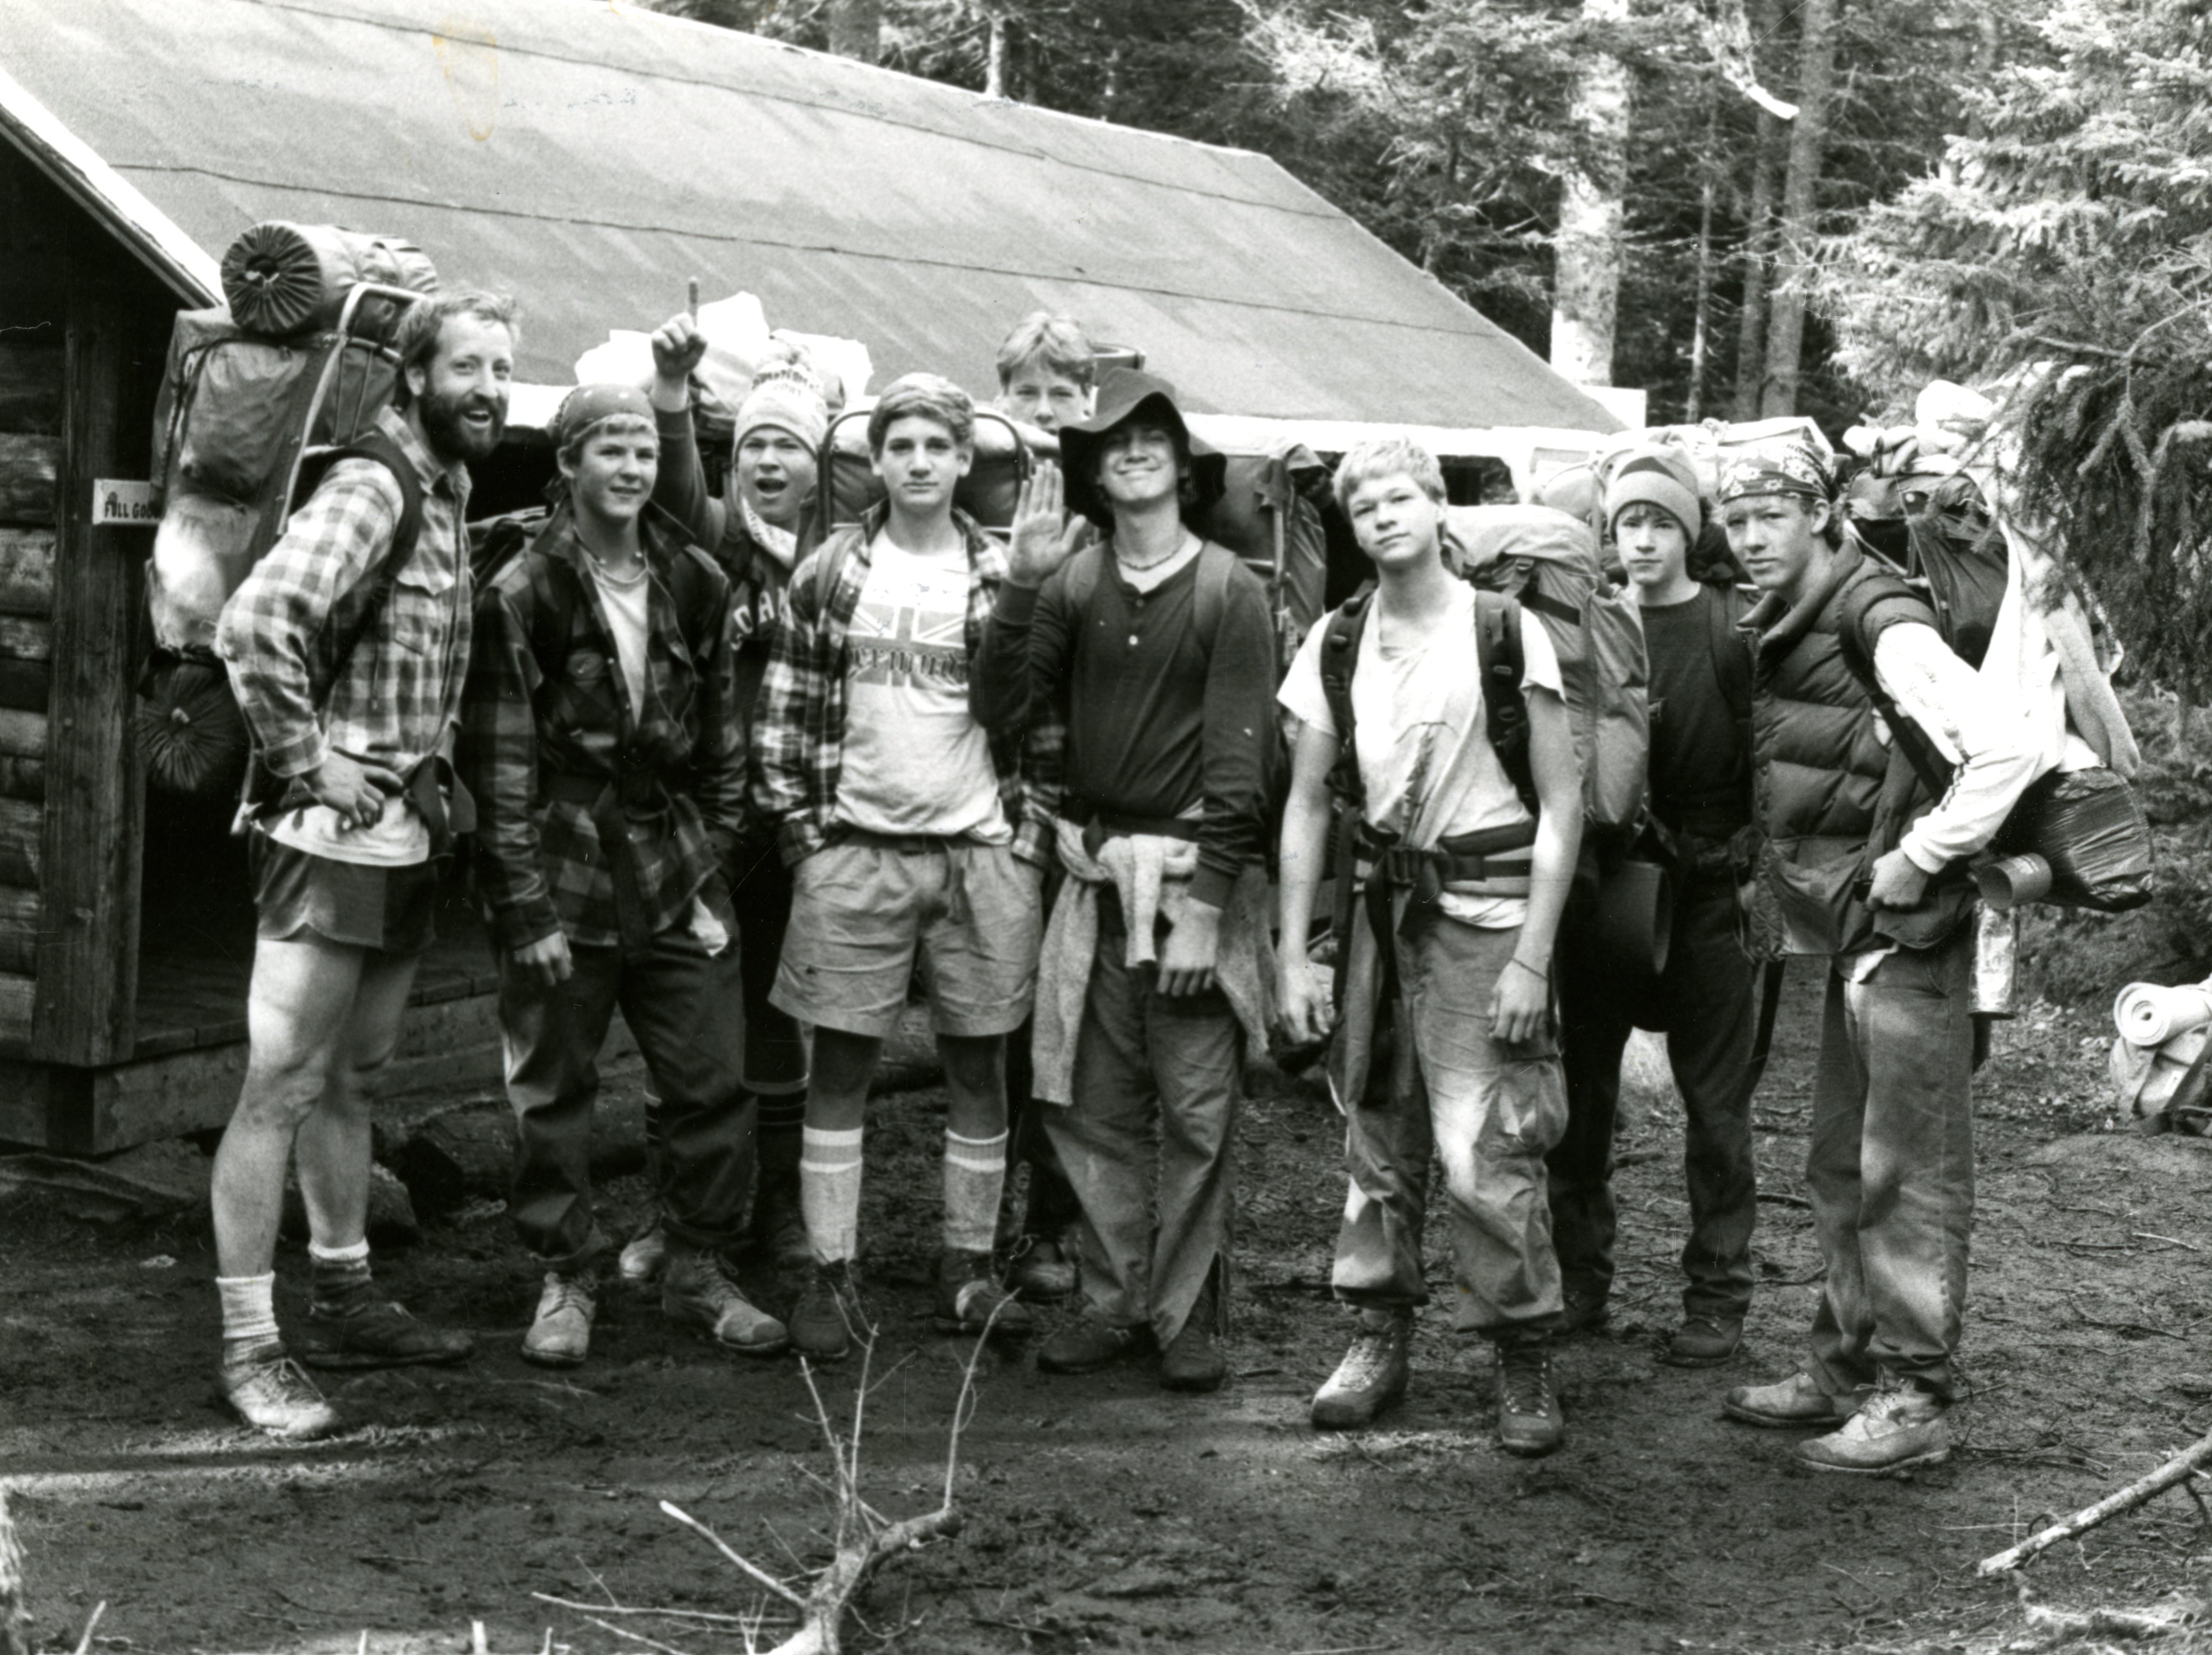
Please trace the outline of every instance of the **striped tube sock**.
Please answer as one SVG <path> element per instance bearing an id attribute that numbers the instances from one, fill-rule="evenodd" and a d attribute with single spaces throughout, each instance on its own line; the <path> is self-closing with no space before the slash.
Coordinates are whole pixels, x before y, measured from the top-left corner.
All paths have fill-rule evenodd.
<path id="1" fill-rule="evenodd" d="M 1004 1131 L 989 1139 L 969 1139 L 947 1129 L 944 1164 L 944 1246 L 950 1251 L 969 1254 L 988 1254 L 994 1245 L 998 1211 L 1006 1178 L 1009 1134 Z"/>
<path id="2" fill-rule="evenodd" d="M 800 1170 L 801 1206 L 815 1259 L 823 1263 L 849 1262 L 855 1257 L 862 1175 L 862 1130 L 827 1131 L 808 1127 L 803 1130 Z"/>
<path id="3" fill-rule="evenodd" d="M 805 1096 L 804 1089 L 789 1092 L 757 1094 L 757 1122 L 760 1130 L 799 1129 L 804 1124 Z"/>

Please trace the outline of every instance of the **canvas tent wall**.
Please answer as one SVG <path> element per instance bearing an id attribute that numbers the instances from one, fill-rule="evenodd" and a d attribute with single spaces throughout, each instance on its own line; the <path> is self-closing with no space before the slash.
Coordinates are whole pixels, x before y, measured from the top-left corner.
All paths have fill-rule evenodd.
<path id="1" fill-rule="evenodd" d="M 523 301 L 522 378 L 550 387 L 612 326 L 650 326 L 678 306 L 692 277 L 708 292 L 757 291 L 780 324 L 867 341 L 881 378 L 926 365 L 987 388 L 996 340 L 1034 307 L 1073 310 L 1107 337 L 1138 341 L 1197 409 L 1282 419 L 1404 420 L 1448 429 L 1535 425 L 1610 431 L 1613 422 L 1542 362 L 1263 158 L 1010 105 L 731 32 L 582 0 L 11 0 L 0 19 L 0 1139 L 99 1151 L 223 1120 L 243 1067 L 243 975 L 252 942 L 238 845 L 147 810 L 130 727 L 148 531 L 96 518 L 94 481 L 143 479 L 155 379 L 174 312 L 216 298 L 216 258 L 239 230 L 264 217 L 350 224 L 416 240 L 451 283 L 509 289 Z M 461 1056 L 492 1075 L 489 958 L 446 958 L 424 977 L 406 1058 L 450 1080 Z M 228 894 L 205 912 L 174 906 L 203 890 Z"/>

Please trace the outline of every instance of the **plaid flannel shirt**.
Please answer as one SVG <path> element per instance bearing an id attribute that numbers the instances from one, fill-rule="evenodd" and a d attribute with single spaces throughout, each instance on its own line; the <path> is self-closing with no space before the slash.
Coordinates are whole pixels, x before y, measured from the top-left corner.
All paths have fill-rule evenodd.
<path id="1" fill-rule="evenodd" d="M 877 506 L 855 526 L 838 531 L 794 571 L 775 633 L 753 726 L 753 804 L 759 815 L 777 825 L 784 861 L 793 866 L 824 846 L 835 824 L 847 718 L 849 630 L 872 566 L 870 547 L 886 519 L 887 507 Z M 1040 707 L 1024 727 L 990 733 L 989 747 L 1005 815 L 1013 829 L 1015 854 L 1040 867 L 1050 866 L 1053 799 L 1058 791 L 1066 733 L 1057 711 Z M 968 514 L 956 510 L 953 517 L 966 545 L 971 570 L 963 639 L 971 673 L 1007 566 L 1004 552 Z M 820 590 L 825 558 L 841 558 L 835 586 L 826 595 Z"/>
<path id="2" fill-rule="evenodd" d="M 733 697 L 728 580 L 707 556 L 648 520 L 641 527 L 648 577 L 647 703 L 641 719 L 631 710 L 607 613 L 567 510 L 557 510 L 530 545 L 490 582 L 477 604 L 476 645 L 463 711 L 459 768 L 477 801 L 478 881 L 500 945 L 511 950 L 562 932 L 576 945 L 631 946 L 684 920 L 694 898 L 726 861 L 744 826 L 745 759 Z M 690 599 L 688 630 L 679 619 L 680 592 Z"/>
<path id="3" fill-rule="evenodd" d="M 280 776 L 301 776 L 319 766 L 332 749 L 406 773 L 421 759 L 443 751 L 455 721 L 471 645 L 470 565 L 463 526 L 470 478 L 462 464 L 443 468 L 400 416 L 387 408 L 378 423 L 416 465 L 424 496 L 417 543 L 386 604 L 319 707 L 310 674 L 317 640 L 348 626 L 368 599 L 368 575 L 389 550 L 403 506 L 398 484 L 384 464 L 357 459 L 338 461 L 225 605 L 215 640 L 243 714 L 269 765 Z"/>

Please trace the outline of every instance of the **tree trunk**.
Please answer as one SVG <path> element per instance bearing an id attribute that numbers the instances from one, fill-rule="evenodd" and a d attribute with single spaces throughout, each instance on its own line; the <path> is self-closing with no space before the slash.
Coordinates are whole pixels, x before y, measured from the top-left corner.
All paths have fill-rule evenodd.
<path id="1" fill-rule="evenodd" d="M 1565 180 L 1555 249 L 1554 299 L 1550 353 L 1552 365 L 1573 382 L 1595 385 L 1611 384 L 1620 287 L 1622 277 L 1626 153 L 1631 122 L 1632 88 L 1627 65 L 1613 54 L 1600 52 L 1591 57 L 1577 83 L 1572 119 L 1590 147 L 1583 165 L 1570 169 Z M 1627 0 L 1582 0 L 1584 21 L 1607 23 L 1626 21 Z"/>
<path id="2" fill-rule="evenodd" d="M 1735 380 L 1729 417 L 1747 421 L 1757 417 L 1765 367 L 1773 210 L 1779 188 L 1784 152 L 1784 122 L 1763 107 L 1758 117 L 1753 165 L 1742 256 L 1743 269 Z M 1757 41 L 1770 40 L 1781 24 L 1779 0 L 1758 0 L 1753 15 L 1755 68 Z"/>
<path id="3" fill-rule="evenodd" d="M 1008 56 L 1008 21 L 1003 13 L 994 10 L 988 15 L 985 96 L 1000 100 L 1007 96 L 1006 79 Z"/>
<path id="4" fill-rule="evenodd" d="M 1776 417 L 1796 413 L 1813 241 L 1817 231 L 1817 192 L 1823 164 L 1834 72 L 1837 0 L 1803 0 L 1797 119 L 1792 132 L 1779 234 L 1760 407 L 1763 417 Z"/>
<path id="5" fill-rule="evenodd" d="M 882 0 L 829 0 L 828 43 L 830 52 L 873 64 L 880 60 L 881 49 Z"/>
<path id="6" fill-rule="evenodd" d="M 1709 103 L 1706 137 L 1699 161 L 1703 174 L 1696 258 L 1695 292 L 1690 373 L 1684 417 L 1687 423 L 1697 423 L 1703 417 L 1704 392 L 1711 352 L 1711 319 L 1713 283 L 1713 237 L 1717 197 L 1715 172 L 1717 143 L 1717 112 Z"/>

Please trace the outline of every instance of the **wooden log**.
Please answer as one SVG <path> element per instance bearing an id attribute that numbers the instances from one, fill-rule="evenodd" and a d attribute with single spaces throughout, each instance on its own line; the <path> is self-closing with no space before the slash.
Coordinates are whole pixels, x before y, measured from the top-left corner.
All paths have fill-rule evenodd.
<path id="1" fill-rule="evenodd" d="M 0 659 L 27 662 L 46 662 L 52 656 L 52 626 L 46 619 L 0 613 Z"/>
<path id="2" fill-rule="evenodd" d="M 0 433 L 0 522 L 22 526 L 45 526 L 54 522 L 57 484 L 64 440 L 53 435 Z"/>
<path id="3" fill-rule="evenodd" d="M 22 1552 L 9 1514 L 5 1487 L 0 1485 L 0 1655 L 33 1655 L 35 1642 L 27 1607 Z"/>
<path id="4" fill-rule="evenodd" d="M 37 986 L 33 977 L 12 973 L 0 973 L 0 1043 L 18 1044 L 27 1039 L 31 1033 Z"/>
<path id="5" fill-rule="evenodd" d="M 135 738 L 136 632 L 143 599 L 140 572 L 149 547 L 143 530 L 92 525 L 92 483 L 96 478 L 143 475 L 149 438 L 143 411 L 151 406 L 159 361 L 130 290 L 103 280 L 99 260 L 111 255 L 88 241 L 73 241 L 66 351 L 66 459 L 55 558 L 52 684 L 45 781 L 44 910 L 32 1056 L 51 1062 L 94 1067 L 127 1060 L 134 1046 L 144 782 Z"/>
<path id="6" fill-rule="evenodd" d="M 37 889 L 0 885 L 0 970 L 28 976 L 34 975 L 42 898 Z"/>
<path id="7" fill-rule="evenodd" d="M 21 800 L 42 804 L 44 798 L 44 765 L 42 758 L 30 758 L 0 755 L 0 799 Z"/>
<path id="8" fill-rule="evenodd" d="M 19 887 L 40 889 L 46 812 L 42 806 L 21 800 L 0 799 L 0 882 Z"/>
<path id="9" fill-rule="evenodd" d="M 42 713 L 22 710 L 0 709 L 0 758 L 40 760 L 42 769 L 48 745 L 47 718 Z"/>
<path id="10" fill-rule="evenodd" d="M 64 357 L 59 329 L 49 329 L 53 343 L 31 343 L 18 339 L 0 338 L 0 430 L 22 434 L 58 435 L 61 428 Z"/>
<path id="11" fill-rule="evenodd" d="M 55 536 L 52 530 L 0 526 L 0 613 L 43 617 L 52 614 Z"/>

